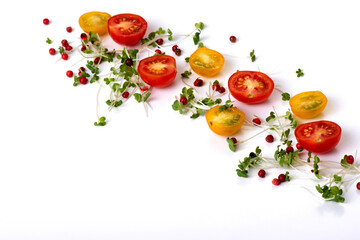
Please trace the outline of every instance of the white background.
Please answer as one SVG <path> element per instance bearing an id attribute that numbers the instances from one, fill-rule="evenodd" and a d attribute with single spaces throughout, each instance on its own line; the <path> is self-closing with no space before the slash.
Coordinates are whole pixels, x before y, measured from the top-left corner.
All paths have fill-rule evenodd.
<path id="1" fill-rule="evenodd" d="M 153 108 L 146 117 L 143 106 L 131 99 L 119 109 L 108 113 L 101 102 L 100 113 L 110 119 L 106 127 L 95 127 L 97 84 L 74 87 L 64 73 L 69 69 L 75 70 L 82 63 L 78 54 L 71 55 L 68 61 L 58 61 L 59 55 L 50 57 L 45 39 L 52 38 L 56 49 L 63 37 L 77 44 L 81 30 L 77 22 L 80 15 L 89 11 L 104 11 L 112 15 L 128 12 L 139 14 L 148 21 L 148 33 L 162 27 L 179 34 L 192 32 L 195 22 L 204 21 L 205 28 L 201 36 L 205 45 L 224 54 L 226 61 L 221 74 L 210 80 L 217 79 L 225 85 L 229 76 L 237 70 L 261 70 L 273 78 L 277 87 L 293 95 L 306 90 L 321 90 L 329 99 L 327 109 L 316 119 L 327 119 L 338 123 L 343 129 L 342 140 L 335 150 L 328 154 L 319 155 L 321 159 L 337 161 L 345 154 L 355 154 L 360 138 L 360 124 L 358 120 L 360 35 L 359 31 L 360 15 L 355 1 L 258 1 L 87 1 L 59 1 L 23 2 L 13 1 L 2 7 L 1 21 L 2 71 L 0 93 L 0 240 L 59 239 L 63 240 L 122 239 L 305 239 L 333 239 L 336 235 L 346 239 L 357 239 L 357 225 L 360 212 L 360 193 L 352 183 L 347 190 L 344 204 L 325 202 L 313 191 L 316 181 L 293 178 L 291 182 L 275 187 L 270 182 L 283 170 L 277 169 L 269 170 L 266 179 L 259 179 L 253 169 L 248 179 L 240 179 L 235 172 L 238 162 L 258 145 L 262 147 L 265 155 L 271 156 L 277 145 L 264 142 L 265 134 L 239 147 L 235 153 L 229 151 L 224 137 L 214 135 L 208 128 L 204 118 L 193 120 L 172 110 L 171 105 L 183 86 L 179 76 L 186 68 L 183 59 L 195 50 L 191 37 L 183 42 L 183 55 L 178 57 L 178 76 L 175 83 L 166 89 L 154 89 L 150 101 Z M 275 91 L 269 100 L 263 104 L 251 106 L 235 103 L 250 119 L 253 113 L 265 118 L 274 107 L 285 110 L 288 106 L 280 100 L 280 94 Z M 236 137 L 242 140 L 257 132 L 249 127 L 245 127 Z M 254 64 L 246 57 L 253 48 L 258 59 Z M 104 40 L 110 48 L 123 49 L 105 36 Z M 303 68 L 305 76 L 297 79 L 295 72 L 299 68 Z M 232 45 L 228 39 L 231 34 L 237 36 L 238 42 Z M 47 16 L 52 23 L 45 27 L 41 20 Z M 71 25 L 75 31 L 70 34 L 64 30 Z"/>

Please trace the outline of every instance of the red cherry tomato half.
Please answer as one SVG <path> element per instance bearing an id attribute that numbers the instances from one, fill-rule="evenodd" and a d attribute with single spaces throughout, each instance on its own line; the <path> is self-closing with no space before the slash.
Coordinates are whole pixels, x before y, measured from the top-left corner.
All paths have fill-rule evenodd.
<path id="1" fill-rule="evenodd" d="M 158 87 L 165 87 L 170 85 L 174 80 L 176 76 L 176 60 L 172 56 L 164 55 L 155 55 L 150 57 L 143 59 L 139 62 L 138 68 L 138 72 L 143 81 L 151 86 Z"/>
<path id="2" fill-rule="evenodd" d="M 108 31 L 112 39 L 116 42 L 123 45 L 132 46 L 138 43 L 142 39 L 146 32 L 147 28 L 147 22 L 140 16 L 133 14 L 119 14 L 111 17 L 108 21 Z"/>
<path id="3" fill-rule="evenodd" d="M 303 124 L 299 125 L 295 130 L 295 136 L 297 140 L 301 145 L 305 149 L 314 153 L 325 153 L 331 151 L 337 145 L 340 140 L 341 136 L 341 127 L 335 123 L 330 121 L 326 121 L 316 121 Z"/>
<path id="4" fill-rule="evenodd" d="M 229 90 L 232 96 L 239 101 L 246 103 L 253 104 L 260 103 L 266 100 L 271 94 L 274 88 L 274 83 L 272 79 L 265 74 L 260 72 L 252 71 L 238 71 L 231 75 L 228 81 Z"/>

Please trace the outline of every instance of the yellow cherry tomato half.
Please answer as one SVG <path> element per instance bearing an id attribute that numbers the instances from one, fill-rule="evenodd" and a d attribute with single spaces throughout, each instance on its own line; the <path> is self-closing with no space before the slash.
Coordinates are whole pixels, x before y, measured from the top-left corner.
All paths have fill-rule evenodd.
<path id="1" fill-rule="evenodd" d="M 222 54 L 214 50 L 203 47 L 204 48 L 199 48 L 190 56 L 189 61 L 190 66 L 193 71 L 199 75 L 205 77 L 210 77 L 214 76 L 218 74 L 222 68 L 224 64 L 224 58 Z"/>
<path id="2" fill-rule="evenodd" d="M 289 102 L 291 109 L 294 114 L 295 115 L 301 118 L 308 119 L 314 118 L 320 114 L 325 108 L 327 104 L 327 99 L 325 95 L 320 91 L 306 91 L 308 92 L 303 92 L 296 95 L 291 98 Z"/>
<path id="3" fill-rule="evenodd" d="M 222 109 L 224 107 L 218 105 L 211 108 L 205 115 L 209 128 L 215 133 L 222 136 L 231 136 L 237 133 L 240 129 L 245 119 L 245 115 L 242 111 L 235 107 L 231 107 Z"/>
<path id="4" fill-rule="evenodd" d="M 92 32 L 92 33 L 96 33 L 100 35 L 103 35 L 107 33 L 108 29 L 108 19 L 112 16 L 109 14 L 104 12 L 100 12 L 92 11 L 94 12 L 89 12 L 84 14 L 80 16 L 79 20 L 79 24 L 83 31 L 87 33 Z"/>

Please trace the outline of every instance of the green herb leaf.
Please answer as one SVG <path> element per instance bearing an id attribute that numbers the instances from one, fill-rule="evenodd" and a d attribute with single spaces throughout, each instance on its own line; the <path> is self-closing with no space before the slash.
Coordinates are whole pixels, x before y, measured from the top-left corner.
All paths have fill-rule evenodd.
<path id="1" fill-rule="evenodd" d="M 298 78 L 304 76 L 303 70 L 299 68 L 296 72 Z"/>
<path id="2" fill-rule="evenodd" d="M 50 44 L 54 43 L 53 42 L 51 39 L 47 38 L 46 43 Z"/>
<path id="3" fill-rule="evenodd" d="M 256 57 L 254 53 L 254 51 L 253 49 L 250 53 L 251 60 L 253 63 L 256 59 Z"/>
<path id="4" fill-rule="evenodd" d="M 285 92 L 286 93 L 282 93 L 282 100 L 285 101 L 289 101 L 290 99 L 290 94 Z"/>
<path id="5" fill-rule="evenodd" d="M 235 152 L 235 146 L 234 141 L 230 138 L 228 137 L 226 140 L 228 144 L 230 150 L 234 152 Z"/>

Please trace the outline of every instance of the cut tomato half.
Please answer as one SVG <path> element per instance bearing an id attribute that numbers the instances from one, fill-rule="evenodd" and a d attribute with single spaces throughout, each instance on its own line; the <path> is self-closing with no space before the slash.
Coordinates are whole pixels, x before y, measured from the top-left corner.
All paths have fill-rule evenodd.
<path id="1" fill-rule="evenodd" d="M 323 121 L 316 121 L 303 124 L 299 125 L 295 130 L 295 136 L 297 140 L 305 150 L 315 153 L 325 153 L 330 151 L 335 148 L 335 147 L 339 142 L 341 138 L 341 127 L 337 124 L 333 122 L 329 121 L 321 120 Z"/>
<path id="2" fill-rule="evenodd" d="M 164 55 L 155 55 L 144 59 L 139 62 L 138 68 L 138 72 L 143 81 L 151 86 L 158 87 L 164 87 L 168 86 L 175 80 L 176 74 L 176 60 L 172 56 Z"/>
<path id="3" fill-rule="evenodd" d="M 120 44 L 128 46 L 132 46 L 138 43 L 142 39 L 146 32 L 147 28 L 147 23 L 143 17 L 133 14 L 128 13 L 126 14 L 119 14 L 111 17 L 108 21 L 108 31 L 112 39 L 116 42 Z"/>
<path id="4" fill-rule="evenodd" d="M 239 101 L 250 104 L 254 104 L 262 102 L 269 98 L 274 88 L 274 83 L 272 79 L 265 74 L 260 72 L 252 71 L 238 71 L 233 74 L 229 77 L 228 84 L 229 90 L 232 96 Z"/>

